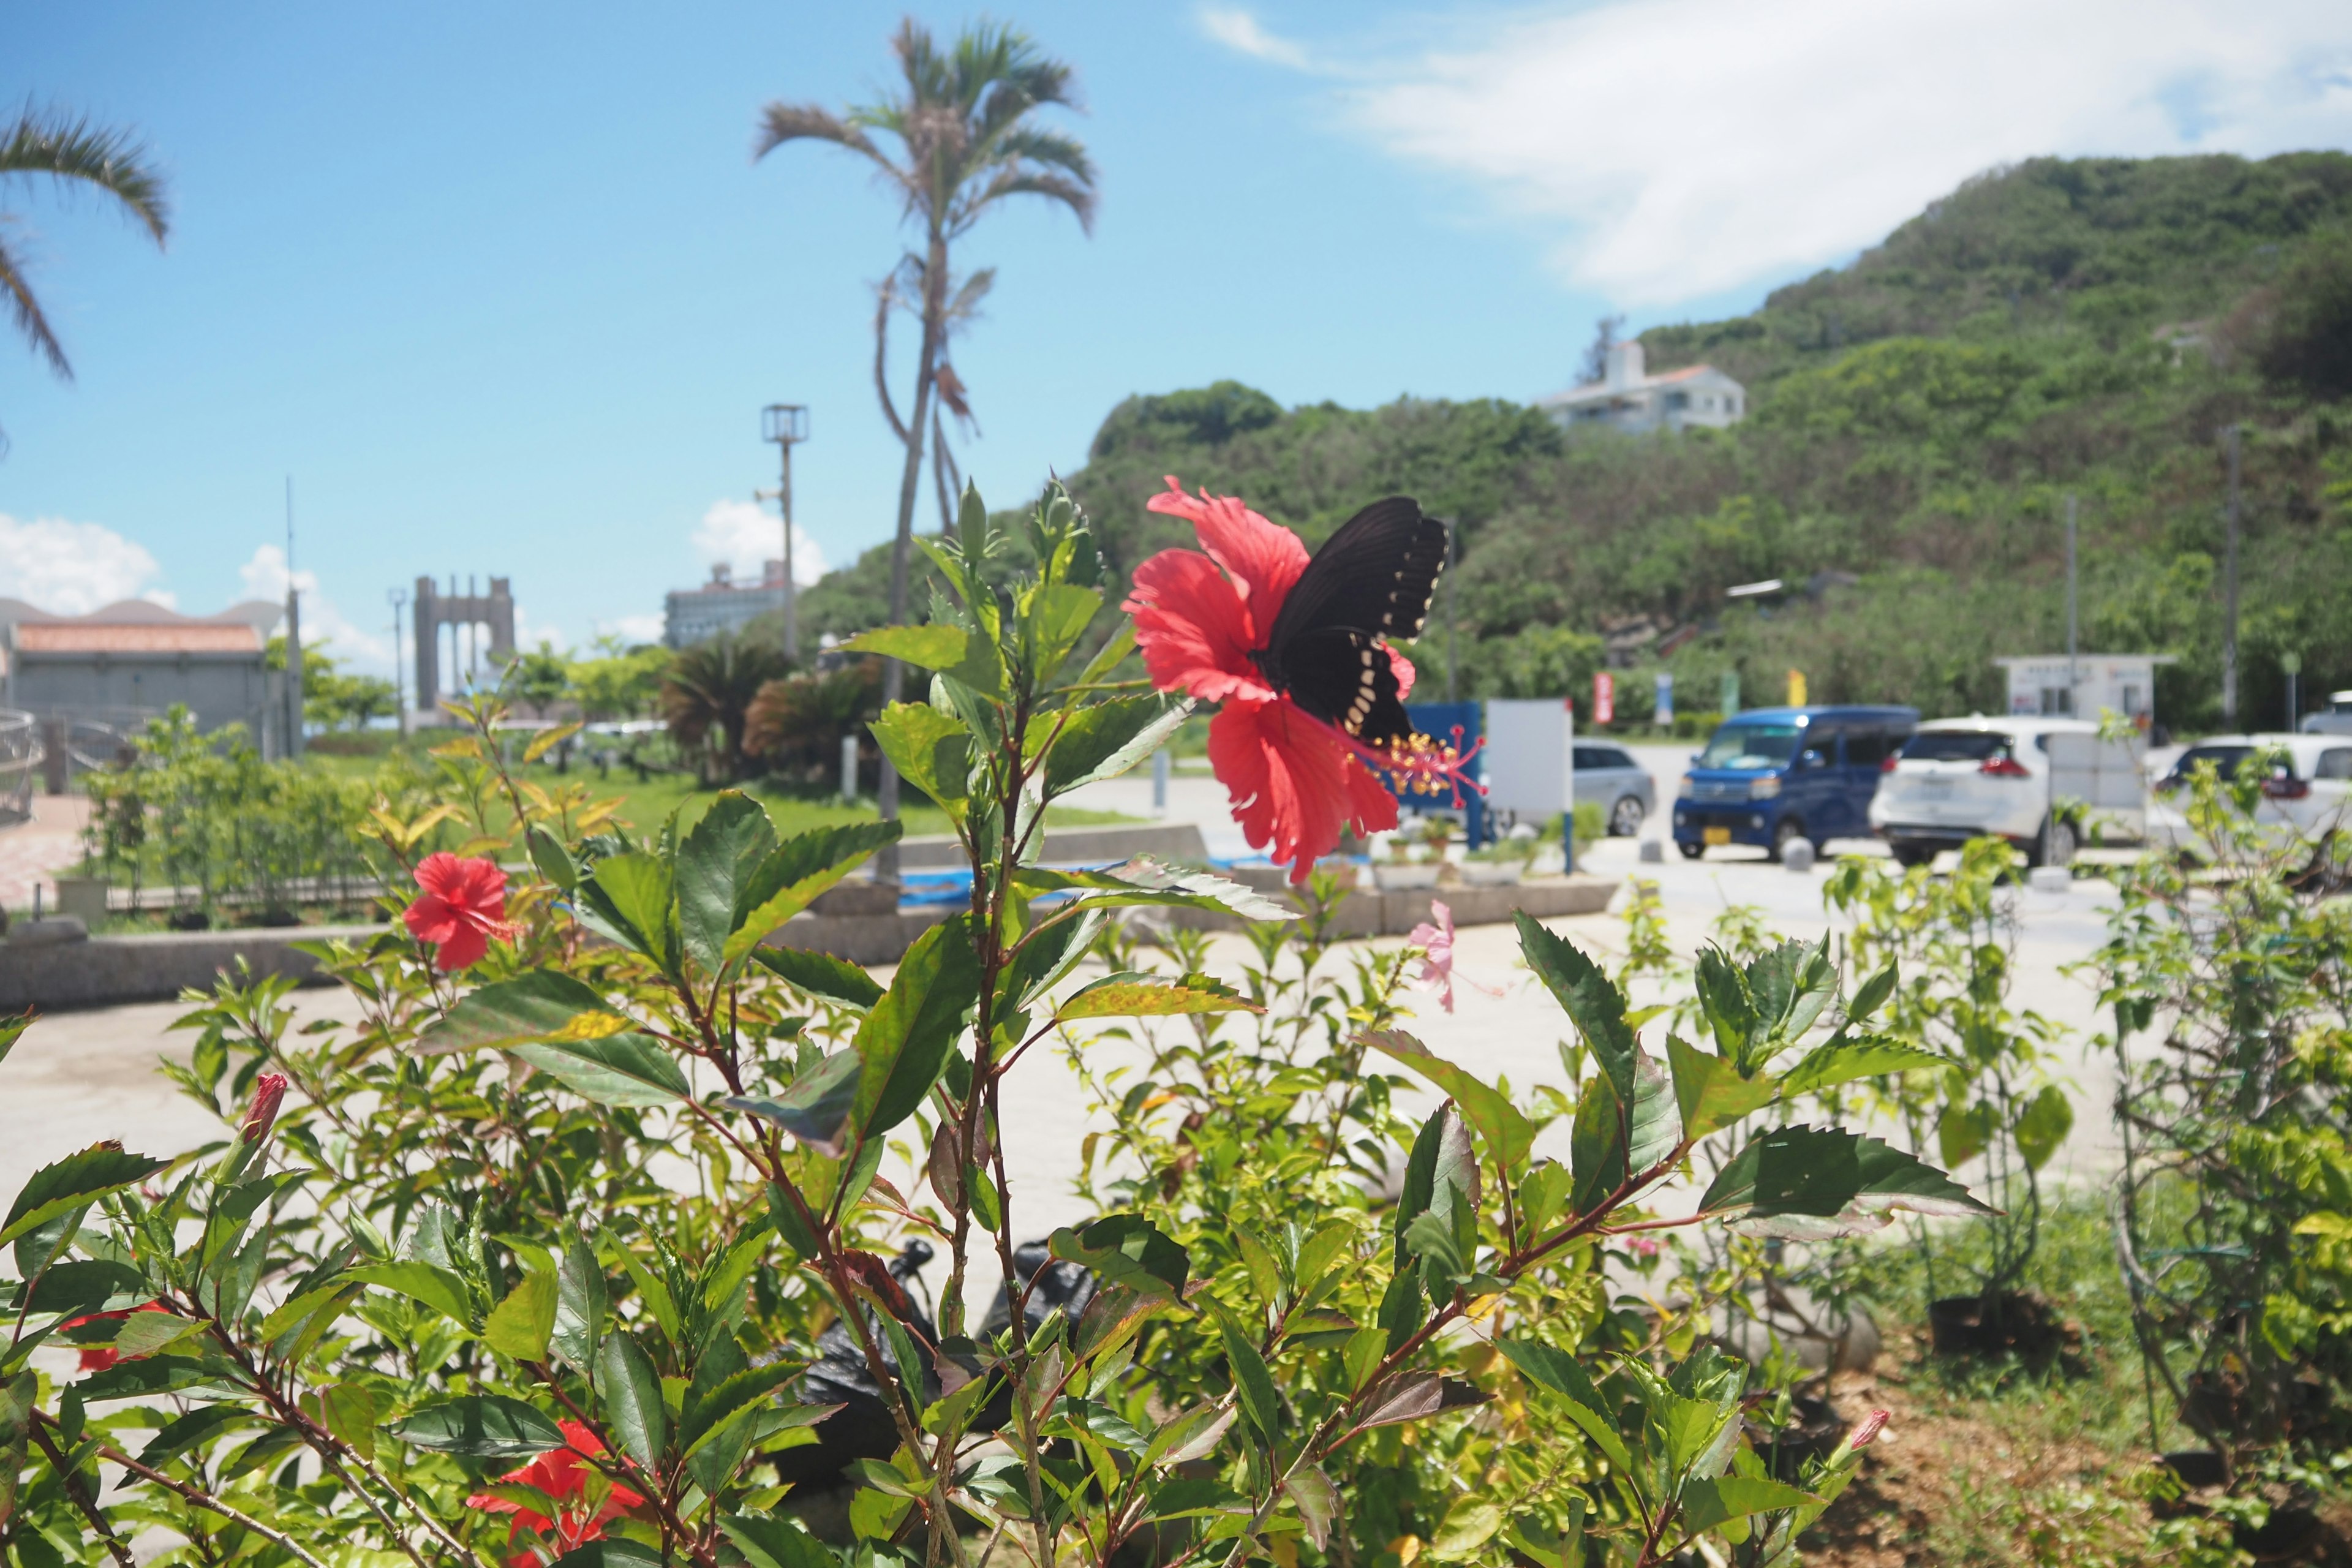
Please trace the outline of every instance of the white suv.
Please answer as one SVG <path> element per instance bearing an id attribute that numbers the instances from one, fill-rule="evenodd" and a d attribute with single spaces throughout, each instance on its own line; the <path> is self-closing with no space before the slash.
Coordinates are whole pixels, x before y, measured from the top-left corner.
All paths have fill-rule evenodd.
<path id="1" fill-rule="evenodd" d="M 2078 847 L 2075 827 L 2053 805 L 2066 799 L 2080 800 L 2101 820 L 2135 837 L 2141 829 L 2144 784 L 2135 749 L 2126 742 L 2100 740 L 2096 724 L 2063 718 L 1974 716 L 1926 721 L 1887 762 L 1868 814 L 1871 826 L 1904 865 L 1923 864 L 1938 851 L 1986 835 L 2005 837 L 2025 851 L 2033 865 L 2067 865 Z"/>

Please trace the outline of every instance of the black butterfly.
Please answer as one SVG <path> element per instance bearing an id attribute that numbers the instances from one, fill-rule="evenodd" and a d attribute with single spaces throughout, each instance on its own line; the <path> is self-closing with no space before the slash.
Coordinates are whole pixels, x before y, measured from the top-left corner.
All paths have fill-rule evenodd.
<path id="1" fill-rule="evenodd" d="M 1411 640 L 1421 633 L 1449 549 L 1449 525 L 1425 514 L 1412 498 L 1393 497 L 1371 503 L 1346 522 L 1317 551 L 1277 613 L 1266 647 L 1252 656 L 1270 683 L 1303 709 L 1370 745 L 1382 746 L 1413 735 L 1389 657 L 1379 638 Z"/>

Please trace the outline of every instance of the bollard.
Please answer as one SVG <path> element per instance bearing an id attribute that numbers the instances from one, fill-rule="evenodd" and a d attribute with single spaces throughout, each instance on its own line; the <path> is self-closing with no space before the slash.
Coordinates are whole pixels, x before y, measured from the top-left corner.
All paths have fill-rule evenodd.
<path id="1" fill-rule="evenodd" d="M 1172 766 L 1170 754 L 1164 748 L 1154 753 L 1152 768 L 1152 806 L 1155 816 L 1164 816 L 1168 809 L 1168 799 Z"/>
<path id="2" fill-rule="evenodd" d="M 1802 874 L 1811 872 L 1815 866 L 1815 854 L 1811 843 L 1802 839 L 1795 839 L 1786 846 L 1782 854 L 1783 864 L 1789 871 Z"/>
<path id="3" fill-rule="evenodd" d="M 2071 869 L 2063 866 L 2043 866 L 2032 868 L 2027 874 L 2027 886 L 2034 892 L 2063 894 L 2071 890 L 2073 879 Z"/>
<path id="4" fill-rule="evenodd" d="M 61 796 L 68 792 L 70 760 L 68 721 L 60 716 L 48 716 L 41 721 L 41 745 L 45 794 Z"/>
<path id="5" fill-rule="evenodd" d="M 1639 862 L 1644 864 L 1662 864 L 1664 859 L 1664 846 L 1661 840 L 1654 838 L 1645 838 L 1640 842 L 1638 853 Z"/>
<path id="6" fill-rule="evenodd" d="M 846 804 L 856 804 L 858 799 L 858 770 L 859 744 L 856 736 L 853 734 L 843 737 L 841 747 L 841 798 Z"/>

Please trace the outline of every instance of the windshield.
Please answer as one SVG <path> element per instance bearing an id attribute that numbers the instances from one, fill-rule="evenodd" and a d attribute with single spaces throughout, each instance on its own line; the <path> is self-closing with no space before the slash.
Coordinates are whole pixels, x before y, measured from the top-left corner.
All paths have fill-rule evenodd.
<path id="1" fill-rule="evenodd" d="M 1760 770 L 1787 765 L 1797 752 L 1801 732 L 1795 725 L 1736 724 L 1720 727 L 1709 741 L 1696 765 L 1710 769 Z"/>
<path id="2" fill-rule="evenodd" d="M 1903 761 L 1981 763 L 1996 755 L 2009 755 L 2011 741 L 2008 735 L 1994 731 L 1922 731 L 1914 734 L 1900 752 Z"/>
<path id="3" fill-rule="evenodd" d="M 2218 774 L 2225 780 L 2234 776 L 2255 757 L 2255 749 L 2248 746 L 2216 745 L 2193 747 L 2181 756 L 2173 770 L 2174 775 L 2184 780 L 2192 774 L 2200 764 L 2210 764 Z"/>

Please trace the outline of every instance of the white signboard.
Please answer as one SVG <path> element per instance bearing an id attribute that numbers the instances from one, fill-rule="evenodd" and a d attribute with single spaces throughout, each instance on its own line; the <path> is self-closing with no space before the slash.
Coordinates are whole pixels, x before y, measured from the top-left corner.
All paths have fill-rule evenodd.
<path id="1" fill-rule="evenodd" d="M 1485 746 L 1481 754 L 1487 790 L 1486 804 L 1489 811 L 1511 813 L 1540 822 L 1573 806 L 1573 704 L 1569 699 L 1490 700 L 1486 704 Z"/>
<path id="2" fill-rule="evenodd" d="M 2124 715 L 2144 732 L 2154 721 L 2154 676 L 2157 664 L 2172 662 L 2168 655 L 2082 655 L 2070 661 L 2064 655 L 1996 659 L 2006 671 L 2008 682 L 2008 713 L 2018 716 L 2074 717 L 2095 721 L 2104 710 Z"/>

